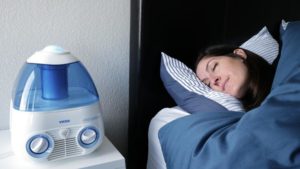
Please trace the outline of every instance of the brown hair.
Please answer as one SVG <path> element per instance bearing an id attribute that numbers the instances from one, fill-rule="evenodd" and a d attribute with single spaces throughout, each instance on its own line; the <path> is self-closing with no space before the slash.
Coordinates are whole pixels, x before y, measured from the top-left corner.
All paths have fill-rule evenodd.
<path id="1" fill-rule="evenodd" d="M 252 52 L 237 46 L 229 45 L 218 45 L 212 46 L 207 48 L 204 52 L 200 53 L 196 61 L 195 67 L 197 68 L 197 66 L 201 60 L 205 57 L 222 56 L 226 56 L 234 58 L 240 57 L 238 55 L 233 53 L 234 50 L 239 48 L 244 50 L 247 56 L 243 63 L 245 64 L 248 69 L 249 79 L 249 87 L 245 94 L 241 100 L 246 110 L 247 111 L 256 107 L 260 105 L 261 103 L 269 93 L 270 91 L 274 75 L 274 70 L 273 66 L 268 63 L 268 62 L 258 55 Z"/>

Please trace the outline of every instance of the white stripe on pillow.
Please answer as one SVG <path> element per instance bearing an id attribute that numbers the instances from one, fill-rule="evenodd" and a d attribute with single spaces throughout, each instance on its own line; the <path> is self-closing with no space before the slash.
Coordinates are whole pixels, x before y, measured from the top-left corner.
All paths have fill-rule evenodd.
<path id="1" fill-rule="evenodd" d="M 256 54 L 257 54 L 263 58 L 271 65 L 278 55 L 279 51 L 279 45 L 278 43 L 272 36 L 269 32 L 267 28 L 268 27 L 263 27 L 259 32 L 241 45 L 240 47 L 248 50 Z"/>

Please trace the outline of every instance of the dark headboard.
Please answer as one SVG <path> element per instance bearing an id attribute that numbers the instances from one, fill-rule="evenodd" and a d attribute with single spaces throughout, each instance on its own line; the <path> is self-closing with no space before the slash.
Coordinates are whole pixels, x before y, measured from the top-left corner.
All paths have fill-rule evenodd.
<path id="1" fill-rule="evenodd" d="M 151 119 L 159 110 L 165 107 L 175 106 L 175 104 L 166 91 L 160 79 L 159 71 L 160 63 L 160 52 L 163 51 L 172 56 L 182 61 L 192 68 L 197 55 L 200 50 L 212 44 L 223 43 L 232 43 L 239 44 L 249 38 L 260 30 L 265 24 L 274 36 L 278 39 L 278 29 L 282 18 L 287 21 L 300 20 L 300 1 L 296 0 L 281 0 L 277 1 L 271 0 L 192 0 L 131 0 L 131 28 L 130 51 L 130 94 L 129 117 L 129 147 L 127 162 L 127 168 L 132 169 L 139 169 L 146 168 L 147 150 L 147 136 L 148 126 Z"/>

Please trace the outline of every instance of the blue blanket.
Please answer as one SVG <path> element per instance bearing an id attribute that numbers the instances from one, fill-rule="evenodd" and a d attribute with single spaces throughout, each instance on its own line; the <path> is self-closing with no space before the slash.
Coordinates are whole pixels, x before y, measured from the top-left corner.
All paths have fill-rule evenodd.
<path id="1" fill-rule="evenodd" d="M 159 135 L 165 159 L 168 169 L 226 169 L 253 169 L 268 168 L 272 169 L 279 168 L 300 168 L 300 102 L 288 98 L 291 97 L 300 97 L 300 86 L 297 84 L 297 92 L 292 91 L 284 96 L 277 97 L 275 96 L 270 99 L 262 106 L 244 115 L 242 113 L 232 112 L 198 113 L 179 119 L 168 124 L 160 130 Z M 284 98 L 286 101 L 285 106 L 279 104 Z M 294 91 L 296 86 L 293 86 Z M 290 109 L 285 108 L 290 107 Z"/>
<path id="2" fill-rule="evenodd" d="M 159 137 L 163 153 L 168 169 L 267 169 L 300 168 L 300 50 L 299 46 L 300 42 L 300 22 L 290 23 L 286 30 L 281 34 L 282 42 L 282 50 L 271 92 L 260 107 L 252 110 L 245 114 L 237 112 L 201 112 L 178 119 L 164 126 L 159 132 Z"/>

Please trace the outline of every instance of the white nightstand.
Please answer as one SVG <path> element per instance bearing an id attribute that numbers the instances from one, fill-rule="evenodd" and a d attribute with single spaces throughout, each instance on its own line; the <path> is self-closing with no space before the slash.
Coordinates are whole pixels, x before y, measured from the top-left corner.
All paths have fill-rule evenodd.
<path id="1" fill-rule="evenodd" d="M 0 164 L 1 168 L 6 169 L 47 169 L 53 168 L 58 169 L 126 169 L 125 163 L 125 159 L 112 144 L 106 137 L 101 146 L 94 152 L 85 156 L 77 157 L 72 158 L 63 160 L 53 161 L 45 163 L 38 163 L 29 161 L 25 161 L 16 157 L 13 153 L 11 149 L 10 142 L 10 134 L 9 130 L 0 130 Z"/>

